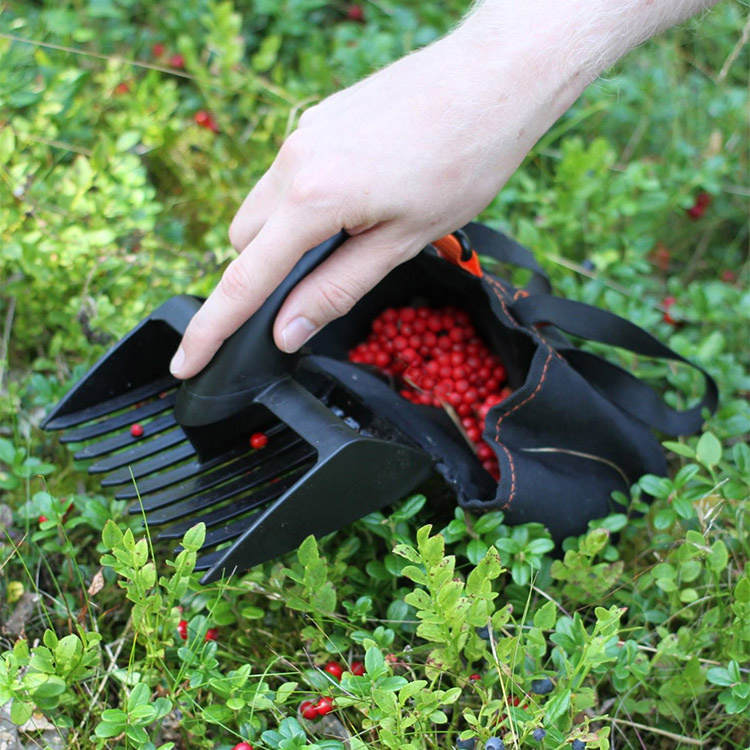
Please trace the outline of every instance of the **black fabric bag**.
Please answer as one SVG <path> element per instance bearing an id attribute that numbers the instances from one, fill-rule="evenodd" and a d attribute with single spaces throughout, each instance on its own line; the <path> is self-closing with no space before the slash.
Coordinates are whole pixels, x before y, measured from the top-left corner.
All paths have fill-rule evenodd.
<path id="1" fill-rule="evenodd" d="M 542 522 L 557 541 L 586 530 L 588 522 L 616 509 L 610 494 L 617 490 L 624 492 L 645 473 L 666 474 L 666 457 L 652 430 L 672 435 L 693 433 L 701 427 L 703 410 L 716 411 L 718 396 L 715 382 L 703 369 L 705 392 L 699 404 L 682 412 L 670 408 L 654 390 L 625 370 L 573 345 L 563 333 L 629 350 L 642 356 L 688 362 L 639 327 L 605 310 L 550 295 L 550 282 L 529 251 L 505 235 L 474 222 L 462 230 L 476 253 L 530 270 L 532 278 L 523 290 L 484 271 L 478 276 L 442 258 L 432 245 L 391 273 L 346 316 L 331 324 L 313 340 L 313 357 L 325 360 L 325 368 L 359 395 L 372 409 L 394 421 L 437 461 L 437 469 L 455 492 L 459 504 L 470 511 L 503 510 L 507 523 Z M 440 307 L 452 304 L 469 312 L 479 333 L 504 362 L 513 394 L 493 407 L 487 415 L 483 437 L 497 455 L 501 481 L 495 483 L 441 409 L 407 403 L 380 376 L 345 361 L 347 350 L 366 337 L 372 320 L 386 307 L 418 303 Z"/>

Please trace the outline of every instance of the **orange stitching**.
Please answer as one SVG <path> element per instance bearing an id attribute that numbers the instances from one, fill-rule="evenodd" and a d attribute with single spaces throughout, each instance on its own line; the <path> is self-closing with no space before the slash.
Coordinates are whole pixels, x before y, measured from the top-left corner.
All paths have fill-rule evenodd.
<path id="1" fill-rule="evenodd" d="M 511 454 L 507 447 L 500 442 L 499 435 L 501 424 L 505 418 L 529 402 L 538 395 L 545 380 L 551 359 L 554 354 L 561 361 L 566 361 L 535 329 L 527 328 L 538 343 L 543 343 L 548 347 L 548 352 L 539 382 L 533 393 L 502 416 L 497 422 L 494 440 L 496 444 L 503 449 L 510 465 L 511 473 L 511 487 L 508 501 L 501 507 L 505 509 L 509 508 L 515 496 L 516 482 L 515 469 Z M 501 294 L 502 287 L 497 280 L 485 275 L 485 279 L 490 283 L 490 287 L 495 294 L 503 310 L 513 325 L 519 329 L 524 329 L 511 314 Z"/>
<path id="2" fill-rule="evenodd" d="M 503 508 L 508 508 L 514 499 L 515 491 L 515 469 L 509 451 L 505 445 L 500 443 L 499 436 L 500 428 L 502 423 L 505 418 L 532 400 L 538 395 L 545 380 L 552 354 L 551 349 L 547 356 L 539 383 L 533 392 L 525 399 L 503 415 L 498 421 L 496 425 L 495 441 L 505 452 L 511 467 L 511 488 L 509 497 Z"/>

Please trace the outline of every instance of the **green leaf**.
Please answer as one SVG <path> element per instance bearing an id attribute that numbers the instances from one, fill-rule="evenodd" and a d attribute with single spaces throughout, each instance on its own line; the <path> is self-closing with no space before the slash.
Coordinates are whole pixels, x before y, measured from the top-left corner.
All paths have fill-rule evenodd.
<path id="1" fill-rule="evenodd" d="M 282 37 L 278 34 L 269 34 L 264 37 L 259 49 L 252 57 L 252 66 L 255 71 L 262 72 L 266 72 L 272 67 L 276 60 L 282 44 Z"/>
<path id="2" fill-rule="evenodd" d="M 721 444 L 717 437 L 712 432 L 705 432 L 699 439 L 696 450 L 696 456 L 697 460 L 706 466 L 712 467 L 720 462 L 722 455 L 722 449 Z"/>
<path id="3" fill-rule="evenodd" d="M 695 451 L 690 446 L 674 441 L 664 441 L 663 443 L 664 447 L 679 455 L 692 459 L 695 458 Z"/>
<path id="4" fill-rule="evenodd" d="M 534 626 L 542 630 L 549 630 L 554 628 L 557 618 L 557 608 L 555 603 L 551 601 L 547 601 L 535 614 L 533 620 Z"/>
<path id="5" fill-rule="evenodd" d="M 13 155 L 15 148 L 15 137 L 11 128 L 6 123 L 2 130 L 0 130 L 0 166 L 8 163 Z"/>
<path id="6" fill-rule="evenodd" d="M 129 712 L 138 706 L 147 704 L 149 702 L 151 695 L 151 691 L 148 685 L 144 683 L 138 683 L 133 689 L 130 694 L 127 703 L 127 711 Z"/>
<path id="7" fill-rule="evenodd" d="M 107 738 L 114 737 L 122 733 L 126 725 L 118 723 L 114 724 L 105 721 L 101 721 L 97 726 L 95 730 L 96 737 Z"/>
<path id="8" fill-rule="evenodd" d="M 720 667 L 715 667 L 707 670 L 706 676 L 709 682 L 715 685 L 727 687 L 733 685 L 735 681 L 727 669 Z"/>
<path id="9" fill-rule="evenodd" d="M 224 724 L 230 722 L 235 713 L 225 705 L 221 704 L 213 704 L 203 708 L 202 713 L 203 718 L 209 723 L 216 724 Z"/>
<path id="10" fill-rule="evenodd" d="M 276 704 L 283 704 L 296 689 L 299 683 L 293 681 L 291 682 L 285 682 L 281 684 L 276 692 Z"/>
<path id="11" fill-rule="evenodd" d="M 105 546 L 109 549 L 113 549 L 120 544 L 123 538 L 123 533 L 115 522 L 111 520 L 108 520 L 105 525 L 102 534 L 102 540 Z"/>
<path id="12" fill-rule="evenodd" d="M 32 702 L 24 702 L 17 698 L 14 698 L 10 710 L 10 718 L 13 723 L 19 726 L 24 724 L 30 719 L 33 713 L 34 705 Z"/>
<path id="13" fill-rule="evenodd" d="M 202 546 L 205 540 L 206 528 L 205 523 L 202 522 L 197 524 L 187 531 L 184 536 L 182 542 L 183 549 L 193 552 L 197 552 Z"/>
<path id="14" fill-rule="evenodd" d="M 472 564 L 476 565 L 483 559 L 486 554 L 489 546 L 480 539 L 472 539 L 467 546 L 467 557 Z"/>
<path id="15" fill-rule="evenodd" d="M 142 137 L 139 131 L 124 131 L 117 139 L 115 147 L 117 151 L 127 151 L 137 144 Z"/>
<path id="16" fill-rule="evenodd" d="M 385 668 L 385 659 L 380 649 L 375 646 L 372 646 L 367 649 L 365 657 L 365 669 L 366 673 L 371 679 L 375 679 Z"/>
<path id="17" fill-rule="evenodd" d="M 743 576 L 736 585 L 734 591 L 734 596 L 737 602 L 744 603 L 750 602 L 750 580 L 747 576 Z"/>
<path id="18" fill-rule="evenodd" d="M 546 704 L 544 718 L 544 725 L 549 726 L 553 724 L 568 711 L 570 705 L 571 691 L 567 689 L 553 696 Z"/>
<path id="19" fill-rule="evenodd" d="M 391 519 L 395 521 L 400 521 L 407 520 L 415 516 L 423 508 L 427 498 L 422 494 L 415 494 L 406 500 L 403 505 L 399 508 L 391 515 Z"/>
<path id="20" fill-rule="evenodd" d="M 310 568 L 320 561 L 320 557 L 316 539 L 312 534 L 303 541 L 298 550 L 297 555 L 300 564 L 306 568 Z"/>

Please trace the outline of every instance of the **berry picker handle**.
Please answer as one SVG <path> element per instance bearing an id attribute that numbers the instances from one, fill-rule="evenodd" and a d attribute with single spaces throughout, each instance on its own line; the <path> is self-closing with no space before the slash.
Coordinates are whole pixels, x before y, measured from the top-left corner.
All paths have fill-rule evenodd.
<path id="1" fill-rule="evenodd" d="M 197 426 L 212 423 L 231 415 L 254 400 L 255 396 L 272 382 L 292 372 L 300 355 L 285 353 L 279 350 L 273 340 L 273 323 L 284 301 L 293 288 L 344 242 L 348 236 L 342 231 L 304 254 L 291 271 L 255 313 L 233 334 L 225 341 L 205 369 L 182 385 L 176 401 L 175 412 L 178 422 L 184 426 Z"/>

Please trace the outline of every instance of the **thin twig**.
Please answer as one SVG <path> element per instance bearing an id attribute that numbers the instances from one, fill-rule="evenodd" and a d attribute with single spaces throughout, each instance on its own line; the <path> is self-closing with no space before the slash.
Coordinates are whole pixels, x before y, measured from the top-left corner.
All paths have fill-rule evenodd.
<path id="1" fill-rule="evenodd" d="M 156 71 L 165 73 L 201 84 L 219 90 L 237 94 L 241 91 L 221 86 L 210 79 L 201 79 L 196 76 L 178 69 L 157 64 L 144 62 L 116 55 L 110 55 L 83 49 L 36 40 L 12 34 L 0 33 L 0 37 L 8 40 L 93 58 Z M 272 94 L 289 104 L 293 104 L 284 92 L 256 76 L 256 81 Z"/>
<path id="2" fill-rule="evenodd" d="M 0 339 L 0 392 L 2 392 L 4 378 L 6 370 L 6 361 L 9 349 L 9 341 L 16 304 L 16 297 L 11 295 L 8 299 L 8 307 L 6 311 L 5 319 L 3 327 L 2 339 Z"/>
<path id="3" fill-rule="evenodd" d="M 746 22 L 740 37 L 738 41 L 724 63 L 718 76 L 719 83 L 722 83 L 728 74 L 729 71 L 739 54 L 743 46 L 747 43 L 750 38 L 750 15 Z"/>
<path id="4" fill-rule="evenodd" d="M 703 746 L 706 741 L 678 734 L 665 730 L 624 719 L 611 718 L 612 723 L 622 724 L 663 736 L 687 744 L 699 746 Z"/>

